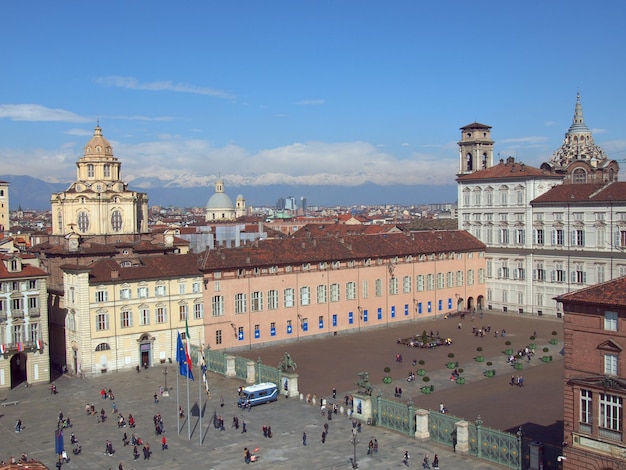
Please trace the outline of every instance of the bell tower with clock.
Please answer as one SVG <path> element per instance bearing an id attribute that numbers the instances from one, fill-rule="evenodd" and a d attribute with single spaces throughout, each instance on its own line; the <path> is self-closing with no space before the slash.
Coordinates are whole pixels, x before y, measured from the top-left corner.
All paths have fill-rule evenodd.
<path id="1" fill-rule="evenodd" d="M 121 180 L 121 162 L 114 156 L 112 146 L 102 135 L 102 130 L 99 125 L 95 128 L 93 136 L 84 148 L 84 156 L 77 161 L 77 178 L 66 191 L 52 195 L 51 201 L 52 211 L 52 235 L 65 235 L 69 233 L 76 233 L 80 235 L 106 235 L 148 233 L 148 201 L 147 194 L 129 190 L 126 183 Z"/>

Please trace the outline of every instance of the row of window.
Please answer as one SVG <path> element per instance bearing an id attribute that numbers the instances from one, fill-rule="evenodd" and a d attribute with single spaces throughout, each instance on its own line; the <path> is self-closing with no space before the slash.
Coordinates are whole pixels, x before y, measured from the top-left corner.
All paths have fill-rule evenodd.
<path id="1" fill-rule="evenodd" d="M 495 202 L 502 206 L 509 206 L 509 195 L 512 194 L 514 198 L 512 204 L 521 205 L 525 204 L 525 189 L 522 187 L 517 187 L 511 191 L 507 186 L 502 186 L 497 191 L 498 200 L 493 197 L 496 192 L 493 188 L 487 188 L 482 192 L 480 188 L 476 188 L 472 191 L 468 188 L 464 190 L 463 197 L 463 201 L 464 207 L 470 207 L 472 200 L 472 193 L 473 195 L 473 206 L 480 206 L 484 203 L 487 206 L 493 206 Z"/>
<path id="2" fill-rule="evenodd" d="M 373 264 L 380 265 L 387 264 L 392 272 L 394 268 L 400 261 L 397 256 L 386 261 L 381 258 L 374 260 L 370 258 L 365 259 L 359 262 L 352 260 L 346 263 L 347 268 L 353 268 L 360 264 L 364 266 L 370 266 Z M 428 254 L 420 254 L 417 258 L 418 261 L 453 260 L 462 260 L 465 253 L 448 252 L 450 253 Z M 262 268 L 256 267 L 249 270 L 242 268 L 237 269 L 236 276 L 242 278 L 251 273 L 256 276 L 264 274 L 275 274 L 279 272 L 279 266 L 273 266 L 268 268 Z M 338 270 L 341 266 L 341 262 L 337 261 L 331 263 L 321 262 L 317 265 L 317 269 L 321 271 L 326 270 L 330 267 Z M 310 263 L 303 263 L 300 267 L 301 272 L 308 272 L 313 270 L 314 266 Z M 284 273 L 290 273 L 295 271 L 296 267 L 288 265 L 284 267 Z M 214 280 L 222 279 L 223 274 L 220 270 L 213 273 Z M 414 262 L 414 258 L 411 254 L 403 258 L 406 263 Z M 473 259 L 473 253 L 466 253 L 468 259 Z M 484 258 L 484 252 L 480 252 L 479 256 Z"/>
<path id="3" fill-rule="evenodd" d="M 25 302 L 23 297 L 8 299 L 0 298 L 0 315 L 6 316 L 8 312 L 7 308 L 10 304 L 12 314 L 23 313 L 24 307 Z M 32 296 L 26 298 L 26 304 L 29 311 L 36 311 L 38 314 L 39 304 L 39 297 Z"/>
<path id="4" fill-rule="evenodd" d="M 31 279 L 26 281 L 16 281 L 0 282 L 0 293 L 6 293 L 35 290 L 38 289 L 39 284 L 37 279 Z"/>
<path id="5" fill-rule="evenodd" d="M 21 343 L 26 341 L 34 343 L 40 338 L 40 327 L 38 322 L 32 322 L 27 325 L 23 324 L 17 324 L 11 325 L 9 330 L 10 336 L 8 344 L 14 344 Z M 6 328 L 3 325 L 0 329 L 0 343 L 7 344 Z"/>
<path id="6" fill-rule="evenodd" d="M 119 290 L 119 300 L 128 300 L 132 299 L 132 288 L 124 287 Z M 95 292 L 95 302 L 99 303 L 108 301 L 108 291 L 104 290 L 99 290 Z M 146 286 L 141 286 L 136 289 L 136 294 L 137 298 L 149 298 L 149 288 Z M 154 296 L 159 297 L 166 296 L 167 292 L 166 285 L 156 285 L 154 288 Z M 186 293 L 186 284 L 182 282 L 178 284 L 178 294 L 183 295 Z M 200 293 L 200 283 L 195 281 L 192 285 L 192 293 Z M 70 299 L 72 295 L 72 291 L 70 288 Z M 70 301 L 74 301 L 71 298 Z"/>
<path id="7" fill-rule="evenodd" d="M 554 262 L 551 271 L 546 270 L 542 261 L 537 261 L 532 272 L 533 281 L 560 283 L 568 282 L 567 272 L 564 262 Z M 526 271 L 524 262 L 518 262 L 513 267 L 509 267 L 506 261 L 500 262 L 497 268 L 494 277 L 493 260 L 487 260 L 487 277 L 490 279 L 494 278 L 501 279 L 526 280 Z M 587 270 L 583 262 L 571 262 L 569 282 L 576 284 L 587 284 Z M 603 264 L 594 263 L 595 275 L 595 283 L 600 283 L 605 282 L 607 265 Z M 626 265 L 619 265 L 615 267 L 617 271 L 618 276 L 622 276 L 626 275 Z"/>
<path id="8" fill-rule="evenodd" d="M 150 325 L 152 313 L 149 307 L 140 307 L 136 313 L 129 309 L 123 309 L 120 313 L 120 328 L 131 328 L 134 324 L 135 315 L 138 317 L 139 325 Z M 105 311 L 103 312 L 98 312 L 95 317 L 95 326 L 97 331 L 102 331 L 110 329 L 109 320 L 110 314 Z M 168 314 L 167 307 L 162 305 L 157 305 L 153 312 L 155 324 L 163 324 L 168 322 Z M 199 302 L 193 304 L 193 311 L 194 319 L 203 319 L 203 304 Z M 189 313 L 187 304 L 182 304 L 178 306 L 179 310 L 179 321 L 187 321 Z M 76 330 L 76 325 L 75 312 L 72 311 L 68 317 L 67 325 L 70 330 Z"/>
<path id="9" fill-rule="evenodd" d="M 594 425 L 598 427 L 600 435 L 605 438 L 613 439 L 617 441 L 622 441 L 623 405 L 623 400 L 621 396 L 603 392 L 597 392 L 585 389 L 580 389 L 580 431 L 592 434 Z M 594 412 L 598 414 L 594 420 Z"/>

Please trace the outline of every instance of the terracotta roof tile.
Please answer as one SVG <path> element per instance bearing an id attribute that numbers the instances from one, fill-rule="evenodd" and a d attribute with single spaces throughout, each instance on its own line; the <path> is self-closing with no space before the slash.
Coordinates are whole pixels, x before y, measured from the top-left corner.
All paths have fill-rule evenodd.
<path id="1" fill-rule="evenodd" d="M 492 180 L 503 179 L 527 179 L 539 177 L 547 178 L 552 177 L 559 180 L 563 179 L 563 175 L 556 175 L 546 171 L 518 162 L 512 161 L 512 162 L 501 160 L 498 164 L 488 168 L 471 173 L 459 176 L 456 180 L 461 182 L 479 180 L 484 180 L 488 179 Z"/>
<path id="2" fill-rule="evenodd" d="M 532 205 L 539 204 L 569 203 L 598 202 L 616 202 L 614 201 L 626 202 L 626 182 L 613 182 L 608 184 L 602 183 L 570 184 L 564 184 L 556 186 L 551 189 L 531 202 Z"/>
<path id="3" fill-rule="evenodd" d="M 205 254 L 204 270 L 245 269 L 283 265 L 340 261 L 349 261 L 358 259 L 377 258 L 449 252 L 456 252 L 484 250 L 485 245 L 465 231 L 438 232 L 390 233 L 369 236 L 359 235 L 347 235 L 343 237 L 297 238 L 262 240 L 246 247 L 212 250 Z"/>
<path id="4" fill-rule="evenodd" d="M 570 303 L 579 303 L 603 305 L 609 307 L 622 307 L 626 306 L 626 277 L 622 277 L 617 279 L 609 281 L 556 297 L 556 300 L 565 304 Z"/>

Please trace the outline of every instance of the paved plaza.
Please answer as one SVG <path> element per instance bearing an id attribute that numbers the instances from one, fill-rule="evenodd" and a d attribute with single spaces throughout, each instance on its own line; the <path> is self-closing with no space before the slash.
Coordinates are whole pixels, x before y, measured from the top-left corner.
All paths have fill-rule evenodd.
<path id="1" fill-rule="evenodd" d="M 347 416 L 334 416 L 329 422 L 317 408 L 292 397 L 243 411 L 236 407 L 237 389 L 243 381 L 210 374 L 211 399 L 203 397 L 199 408 L 199 382 L 192 382 L 189 390 L 192 415 L 190 422 L 180 421 L 180 435 L 177 429 L 176 369 L 171 363 L 167 368 L 167 386 L 171 389 L 169 397 L 161 397 L 156 405 L 153 396 L 165 382 L 164 365 L 145 370 L 118 372 L 91 379 L 60 377 L 56 381 L 59 393 L 52 396 L 46 386 L 22 387 L 0 393 L 0 402 L 19 400 L 19 405 L 0 407 L 0 428 L 4 435 L 0 442 L 0 460 L 25 453 L 54 469 L 55 464 L 54 437 L 59 412 L 71 417 L 73 427 L 65 432 L 66 450 L 70 450 L 69 433 L 74 431 L 83 447 L 83 452 L 62 466 L 69 469 L 117 469 L 121 461 L 124 469 L 244 468 L 243 448 L 258 449 L 259 461 L 250 465 L 260 468 L 310 469 L 350 468 L 354 449 L 351 442 L 352 424 Z M 549 346 L 555 362 L 543 364 L 535 357 L 522 372 L 526 380 L 525 388 L 513 387 L 508 384 L 513 369 L 507 364 L 502 352 L 505 340 L 510 340 L 512 349 L 524 348 L 533 332 L 537 332 L 538 357 L 548 344 L 554 329 L 562 340 L 561 321 L 516 316 L 489 314 L 473 323 L 466 317 L 459 331 L 457 319 L 441 319 L 341 336 L 335 336 L 237 353 L 275 366 L 286 350 L 298 364 L 300 391 L 327 397 L 335 386 L 339 397 L 355 391 L 356 372 L 368 371 L 376 393 L 392 399 L 395 386 L 402 386 L 402 402 L 413 399 L 415 408 L 435 409 L 443 401 L 452 414 L 473 421 L 480 414 L 486 427 L 515 430 L 521 425 L 547 443 L 562 438 L 562 362 L 556 346 Z M 442 469 L 494 469 L 503 467 L 453 452 L 450 447 L 440 446 L 431 441 L 422 442 L 380 427 L 363 425 L 356 451 L 360 469 L 401 468 L 403 451 L 409 450 L 412 467 L 420 468 L 425 452 L 432 459 L 435 453 L 439 455 Z M 430 350 L 419 350 L 397 345 L 396 338 L 432 329 L 454 340 L 453 345 Z M 422 360 L 436 392 L 422 396 L 418 389 L 423 383 L 406 383 L 406 376 L 414 358 Z M 137 421 L 136 429 L 118 428 L 112 412 L 112 401 L 100 399 L 100 389 L 112 387 L 118 410 L 127 417 L 131 412 Z M 123 433 L 133 433 L 151 444 L 151 460 L 133 459 L 131 446 L 122 446 Z M 450 382 L 445 364 L 451 351 L 467 379 L 465 386 Z M 169 449 L 161 451 L 160 437 L 155 435 L 153 417 L 158 411 L 163 417 Z M 497 371 L 495 378 L 485 378 L 481 372 L 488 366 L 473 361 L 477 345 L 483 347 L 482 353 Z M 472 327 L 484 325 L 494 330 L 507 329 L 506 338 L 487 336 L 482 338 L 471 335 Z M 104 408 L 109 419 L 99 424 L 95 416 L 87 416 L 84 409 L 87 402 L 99 409 Z M 178 386 L 180 404 L 186 409 L 188 392 L 181 377 Z M 391 366 L 394 381 L 390 386 L 382 383 L 384 366 Z M 212 418 L 215 413 L 224 416 L 225 431 L 214 429 Z M 376 438 L 380 448 L 377 454 L 367 456 L 367 443 Z M 111 458 L 103 453 L 106 440 L 113 441 L 115 453 Z M 16 418 L 21 418 L 25 427 L 22 433 L 13 432 Z M 322 444 L 321 435 L 325 422 L 329 425 L 328 439 Z M 263 425 L 271 426 L 273 438 L 263 438 Z M 231 428 L 234 415 L 239 417 L 240 429 Z M 403 354 L 403 364 L 394 362 L 396 353 Z M 302 433 L 307 433 L 307 447 L 302 444 Z M 203 412 L 201 428 L 198 416 L 199 409 Z M 248 431 L 241 433 L 244 420 Z"/>

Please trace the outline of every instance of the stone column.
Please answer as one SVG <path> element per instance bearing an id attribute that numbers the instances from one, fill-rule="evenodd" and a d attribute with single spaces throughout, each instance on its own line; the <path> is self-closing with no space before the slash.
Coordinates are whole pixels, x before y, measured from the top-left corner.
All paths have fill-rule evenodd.
<path id="1" fill-rule="evenodd" d="M 353 418 L 355 418 L 367 422 L 372 419 L 372 401 L 371 396 L 362 394 L 358 394 L 354 393 L 353 396 Z"/>
<path id="2" fill-rule="evenodd" d="M 415 438 L 421 440 L 428 440 L 430 436 L 429 431 L 429 411 L 424 409 L 419 409 L 415 411 L 416 429 L 415 434 Z"/>
<path id="3" fill-rule="evenodd" d="M 226 360 L 226 369 L 225 376 L 230 378 L 235 377 L 236 377 L 235 360 L 235 356 L 231 355 L 227 355 L 225 356 Z"/>
<path id="4" fill-rule="evenodd" d="M 280 395 L 287 397 L 299 397 L 298 384 L 298 374 L 294 372 L 282 372 L 281 382 L 283 383 L 279 384 Z M 285 380 L 287 383 L 287 390 L 285 390 Z"/>
<path id="5" fill-rule="evenodd" d="M 251 361 L 248 361 L 246 365 L 246 384 L 254 384 L 256 381 L 256 375 L 255 362 Z"/>
<path id="6" fill-rule="evenodd" d="M 456 428 L 451 437 L 452 441 L 453 448 L 458 452 L 465 453 L 469 452 L 469 422 L 462 420 L 455 424 Z"/>

